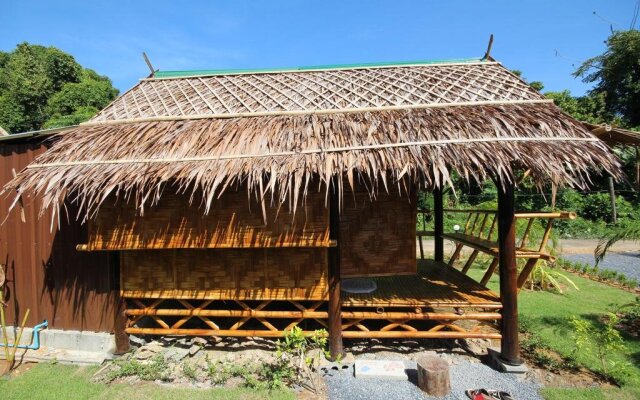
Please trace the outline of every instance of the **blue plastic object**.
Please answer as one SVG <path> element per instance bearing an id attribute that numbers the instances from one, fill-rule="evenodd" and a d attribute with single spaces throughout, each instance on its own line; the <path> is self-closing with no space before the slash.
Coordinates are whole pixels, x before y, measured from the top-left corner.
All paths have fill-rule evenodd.
<path id="1" fill-rule="evenodd" d="M 43 323 L 37 325 L 33 328 L 32 335 L 32 340 L 30 345 L 23 345 L 19 344 L 16 346 L 17 348 L 26 349 L 36 350 L 40 348 L 40 339 L 39 334 L 41 330 L 48 327 L 48 321 L 44 319 Z M 0 347 L 5 347 L 6 344 L 0 343 Z M 9 347 L 14 347 L 13 343 L 6 346 Z"/>

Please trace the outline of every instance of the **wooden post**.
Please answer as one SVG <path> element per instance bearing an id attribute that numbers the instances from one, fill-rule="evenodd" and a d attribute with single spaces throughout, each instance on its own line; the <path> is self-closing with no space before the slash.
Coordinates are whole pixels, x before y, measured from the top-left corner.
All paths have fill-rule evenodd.
<path id="1" fill-rule="evenodd" d="M 612 223 L 617 223 L 617 215 L 616 202 L 616 198 L 614 184 L 613 177 L 610 176 L 608 179 L 609 187 L 610 198 L 611 202 L 612 211 L 611 217 L 612 215 Z"/>
<path id="2" fill-rule="evenodd" d="M 112 280 L 111 284 L 115 299 L 115 308 L 114 329 L 115 343 L 116 345 L 115 354 L 119 355 L 128 352 L 130 347 L 129 335 L 125 332 L 128 322 L 128 317 L 126 314 L 126 301 L 120 295 L 120 252 L 109 252 L 109 266 L 112 272 Z"/>
<path id="3" fill-rule="evenodd" d="M 515 216 L 515 203 L 514 184 L 509 182 L 497 182 L 498 192 L 498 225 L 500 284 L 500 293 L 502 305 L 501 334 L 502 334 L 500 359 L 506 363 L 512 365 L 522 365 L 518 334 L 517 283 L 517 276 L 515 238 L 516 223 Z"/>
<path id="4" fill-rule="evenodd" d="M 329 299 L 328 304 L 329 348 L 331 357 L 334 361 L 344 356 L 342 334 L 341 301 L 341 293 L 340 242 L 340 202 L 338 190 L 338 180 L 335 176 L 331 181 L 328 189 L 330 192 L 329 211 L 330 215 L 329 222 L 329 233 L 330 239 L 336 242 L 337 246 L 328 248 L 328 289 Z"/>
<path id="5" fill-rule="evenodd" d="M 637 144 L 635 147 L 635 169 L 636 167 L 635 174 L 635 185 L 637 190 L 640 190 L 640 148 Z"/>
<path id="6" fill-rule="evenodd" d="M 451 390 L 450 379 L 449 366 L 448 362 L 441 358 L 436 356 L 422 356 L 417 361 L 418 385 L 422 391 L 426 392 L 428 395 L 438 397 L 443 397 L 449 394 Z"/>
<path id="7" fill-rule="evenodd" d="M 443 192 L 442 187 L 438 187 L 433 190 L 434 208 L 434 239 L 435 243 L 434 256 L 435 261 L 439 262 L 443 262 L 444 256 L 443 231 Z"/>

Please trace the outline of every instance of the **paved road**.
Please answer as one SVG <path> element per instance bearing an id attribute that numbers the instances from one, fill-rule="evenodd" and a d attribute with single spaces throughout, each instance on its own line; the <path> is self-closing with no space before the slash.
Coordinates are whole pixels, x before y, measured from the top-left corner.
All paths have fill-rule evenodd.
<path id="1" fill-rule="evenodd" d="M 599 266 L 602 269 L 609 269 L 624 274 L 628 277 L 637 279 L 640 283 L 640 243 L 632 241 L 622 241 L 617 243 L 609 250 L 608 254 Z M 563 239 L 560 243 L 560 256 L 569 260 L 587 263 L 593 266 L 595 263 L 593 252 L 599 241 L 596 239 Z M 431 257 L 434 244 L 432 239 L 425 239 L 423 242 L 423 247 L 426 257 Z M 448 259 L 454 248 L 453 244 L 449 241 L 445 241 L 445 259 Z M 419 258 L 419 244 L 416 243 L 416 250 Z"/>
<path id="2" fill-rule="evenodd" d="M 603 261 L 599 265 L 599 269 L 607 269 L 622 273 L 628 277 L 636 279 L 640 283 L 640 252 L 609 252 Z M 572 261 L 587 263 L 593 266 L 595 262 L 593 254 L 567 254 L 562 257 Z"/>

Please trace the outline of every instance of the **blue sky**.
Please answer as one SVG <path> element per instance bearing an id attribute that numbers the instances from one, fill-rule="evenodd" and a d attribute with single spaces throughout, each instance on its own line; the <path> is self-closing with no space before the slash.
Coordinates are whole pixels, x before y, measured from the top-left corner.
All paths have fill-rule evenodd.
<path id="1" fill-rule="evenodd" d="M 614 22 L 617 29 L 628 29 L 635 0 L 604 0 L 416 1 L 173 1 L 149 1 L 131 0 L 124 2 L 2 0 L 0 15 L 0 50 L 9 51 L 22 41 L 58 47 L 74 55 L 80 63 L 110 77 L 122 92 L 149 73 L 140 53 L 146 51 L 155 67 L 163 70 L 283 67 L 326 64 L 477 57 L 483 56 L 490 33 L 496 35 L 492 55 L 509 68 L 522 70 L 527 79 L 543 81 L 547 90 L 569 89 L 575 94 L 583 94 L 589 87 L 570 75 L 580 61 L 602 52 L 611 26 L 601 18 Z M 602 18 L 592 15 L 595 10 Z"/>

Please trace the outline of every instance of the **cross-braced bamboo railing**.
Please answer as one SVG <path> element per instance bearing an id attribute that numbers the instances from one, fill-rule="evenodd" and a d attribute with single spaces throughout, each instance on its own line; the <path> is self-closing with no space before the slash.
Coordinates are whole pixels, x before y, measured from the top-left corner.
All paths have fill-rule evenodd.
<path id="1" fill-rule="evenodd" d="M 304 334 L 312 334 L 315 330 L 328 328 L 328 314 L 325 300 L 315 301 L 247 301 L 233 300 L 223 301 L 203 300 L 129 299 L 125 314 L 129 320 L 125 331 L 129 334 L 144 335 L 188 335 L 203 336 L 280 337 L 295 326 L 302 326 Z M 400 307 L 391 307 L 387 310 L 380 307 L 348 307 L 343 305 L 341 316 L 341 329 L 343 338 L 487 338 L 500 339 L 500 334 L 494 329 L 501 316 L 499 310 L 470 308 L 468 312 L 461 309 L 424 311 L 420 308 Z M 230 302 L 234 305 L 233 309 L 229 307 Z M 141 324 L 143 319 L 148 320 Z"/>
<path id="2" fill-rule="evenodd" d="M 472 210 L 444 209 L 444 212 L 455 213 L 468 213 L 462 232 L 444 233 L 443 238 L 453 241 L 455 245 L 454 251 L 448 263 L 452 268 L 460 256 L 464 247 L 470 247 L 472 251 L 461 269 L 463 273 L 467 274 L 480 252 L 489 255 L 491 259 L 488 269 L 480 281 L 481 285 L 486 285 L 497 269 L 499 258 L 499 247 L 497 241 L 497 225 L 496 210 Z M 517 277 L 518 289 L 523 286 L 539 260 L 554 261 L 555 257 L 547 251 L 547 246 L 551 233 L 554 221 L 558 219 L 576 219 L 576 213 L 559 211 L 557 212 L 522 212 L 514 214 L 516 221 L 521 220 L 526 221 L 526 225 L 516 247 L 516 258 L 525 259 L 525 264 Z M 423 228 L 417 234 L 421 251 L 421 257 L 424 257 L 422 247 L 422 237 L 432 233 L 423 229 L 427 220 L 425 216 L 429 211 L 418 210 L 418 221 L 422 221 Z M 536 219 L 546 221 L 544 230 L 542 235 L 537 243 L 532 241 L 531 234 Z"/>

